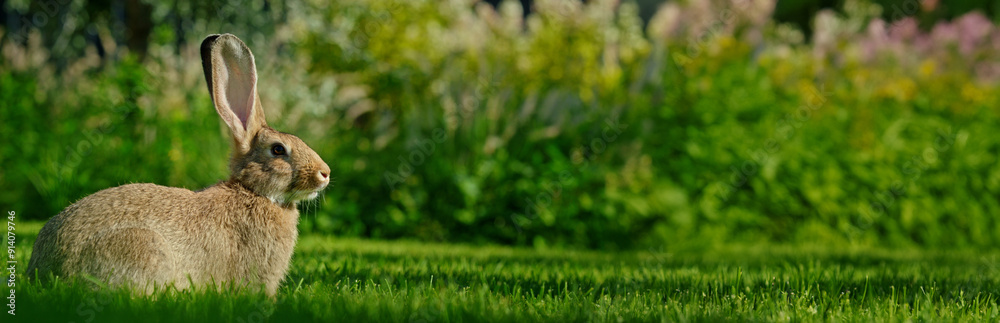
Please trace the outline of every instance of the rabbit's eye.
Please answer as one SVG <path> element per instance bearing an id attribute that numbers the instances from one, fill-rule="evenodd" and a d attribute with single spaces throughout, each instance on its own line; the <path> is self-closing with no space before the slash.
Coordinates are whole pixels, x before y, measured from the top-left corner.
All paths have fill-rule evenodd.
<path id="1" fill-rule="evenodd" d="M 272 146 L 271 150 L 272 154 L 276 156 L 280 155 L 284 155 L 286 154 L 286 150 L 284 146 L 280 144 L 276 144 Z"/>

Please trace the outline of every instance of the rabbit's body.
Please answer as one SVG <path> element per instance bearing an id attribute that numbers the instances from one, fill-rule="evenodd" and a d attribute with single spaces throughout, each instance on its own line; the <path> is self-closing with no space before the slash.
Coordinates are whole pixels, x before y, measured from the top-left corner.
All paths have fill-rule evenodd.
<path id="1" fill-rule="evenodd" d="M 285 208 L 232 182 L 224 182 L 197 192 L 149 184 L 131 184 L 103 190 L 80 200 L 49 221 L 42 229 L 34 251 L 45 257 L 32 257 L 29 268 L 37 268 L 40 275 L 47 275 L 50 271 L 56 275 L 86 274 L 116 285 L 125 284 L 146 288 L 169 283 L 180 289 L 188 287 L 189 281 L 198 284 L 233 282 L 265 287 L 272 295 L 286 272 L 297 237 L 298 209 Z"/>
<path id="2" fill-rule="evenodd" d="M 179 289 L 206 284 L 264 287 L 267 294 L 274 295 L 288 268 L 297 237 L 298 201 L 313 198 L 328 185 L 330 169 L 316 153 L 297 137 L 267 127 L 256 89 L 257 80 L 254 59 L 248 48 L 236 37 L 228 34 L 208 36 L 201 46 L 206 79 L 216 110 L 231 130 L 233 142 L 229 180 L 196 192 L 185 189 L 146 184 L 131 184 L 103 190 L 81 199 L 50 220 L 39 233 L 28 267 L 29 277 L 47 277 L 51 274 L 67 277 L 90 276 L 113 285 L 125 285 L 149 291 L 155 286 L 169 284 Z"/>

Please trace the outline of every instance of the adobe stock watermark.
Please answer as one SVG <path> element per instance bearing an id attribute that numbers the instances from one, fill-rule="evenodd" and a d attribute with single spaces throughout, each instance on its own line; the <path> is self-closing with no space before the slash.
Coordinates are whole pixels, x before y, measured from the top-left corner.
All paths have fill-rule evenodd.
<path id="1" fill-rule="evenodd" d="M 409 317 L 409 322 L 414 323 L 426 323 L 435 322 L 439 321 L 441 314 L 440 309 L 429 306 L 421 306 L 412 312 Z"/>
<path id="2" fill-rule="evenodd" d="M 60 11 L 72 2 L 72 0 L 49 0 L 47 1 L 38 1 L 37 3 L 41 10 L 34 13 L 29 16 L 22 16 L 14 20 L 20 22 L 20 27 L 11 33 L 11 39 L 19 43 L 23 43 L 27 42 L 28 36 L 32 28 L 37 29 L 43 28 L 56 18 Z"/>
<path id="3" fill-rule="evenodd" d="M 419 139 L 414 147 L 412 147 L 408 153 L 397 156 L 399 163 L 395 172 L 385 171 L 383 174 L 385 181 L 392 191 L 396 190 L 399 184 L 403 183 L 414 173 L 415 169 L 424 163 L 435 151 L 437 145 L 443 143 L 446 138 L 446 133 L 444 127 L 439 127 L 432 130 L 431 139 L 427 138 Z"/>
<path id="4" fill-rule="evenodd" d="M 778 125 L 774 128 L 769 139 L 765 141 L 764 146 L 752 151 L 746 151 L 752 158 L 743 160 L 739 165 L 730 166 L 731 173 L 724 184 L 724 189 L 716 193 L 716 197 L 721 201 L 727 201 L 731 195 L 746 185 L 750 178 L 756 175 L 769 159 L 782 150 L 782 144 L 794 137 L 799 129 L 812 117 L 813 113 L 821 108 L 827 102 L 827 98 L 822 87 L 811 86 L 809 96 L 801 106 L 793 113 L 787 113 L 778 121 Z"/>
<path id="5" fill-rule="evenodd" d="M 8 211 L 7 216 L 7 233 L 6 237 L 7 253 L 5 270 L 8 277 L 6 285 L 9 289 L 9 293 L 7 297 L 6 306 L 8 307 L 7 314 L 12 316 L 16 315 L 16 290 L 17 284 L 16 275 L 17 271 L 16 250 L 16 222 L 15 224 L 16 215 L 16 211 Z"/>
<path id="6" fill-rule="evenodd" d="M 237 317 L 235 322 L 242 323 L 259 323 L 268 321 L 274 313 L 279 305 L 283 304 L 284 299 L 273 300 L 265 299 L 256 303 L 255 310 L 249 313 L 245 319 L 242 317 Z"/>
<path id="7" fill-rule="evenodd" d="M 357 32 L 352 33 L 350 37 L 351 45 L 355 50 L 360 50 L 368 47 L 369 42 L 373 36 L 385 29 L 387 24 L 391 22 L 396 14 L 401 8 L 402 4 L 400 0 L 391 0 L 383 2 L 386 5 L 386 9 L 372 12 L 364 16 L 365 18 L 357 27 Z"/>
<path id="8" fill-rule="evenodd" d="M 886 9 L 891 10 L 890 19 L 893 25 L 900 23 L 904 18 L 915 15 L 923 7 L 927 7 L 931 6 L 931 2 L 935 7 L 938 0 L 925 0 L 921 1 L 915 0 L 905 0 L 901 3 L 893 4 Z"/>
<path id="9" fill-rule="evenodd" d="M 486 97 L 497 93 L 498 77 L 493 75 L 478 77 L 471 96 L 466 100 L 461 100 L 456 109 L 446 113 L 444 117 L 445 125 L 437 127 L 432 130 L 429 138 L 418 139 L 409 148 L 407 152 L 397 156 L 396 160 L 399 162 L 393 171 L 383 171 L 383 177 L 391 191 L 395 191 L 398 187 L 414 174 L 416 168 L 424 164 L 434 153 L 437 149 L 437 145 L 444 143 L 447 139 L 447 127 L 457 128 L 461 123 L 461 121 L 472 117 L 475 112 L 482 104 Z"/>
<path id="10" fill-rule="evenodd" d="M 514 213 L 508 216 L 519 235 L 523 233 L 522 227 L 530 224 L 539 217 L 540 212 L 544 212 L 561 196 L 564 186 L 574 179 L 574 175 L 567 169 L 558 174 L 558 179 L 545 179 L 542 183 L 543 191 L 538 193 L 533 197 L 526 197 L 523 214 Z M 582 163 L 576 167 L 578 169 L 588 164 L 605 151 L 611 143 L 615 142 L 629 126 L 620 122 L 620 115 L 614 115 L 604 120 L 604 125 L 600 136 L 592 138 L 588 144 L 582 147 L 583 153 Z"/>
<path id="11" fill-rule="evenodd" d="M 683 54 L 679 53 L 674 56 L 674 60 L 680 65 L 685 66 L 689 64 L 696 58 L 701 55 L 704 51 L 709 46 L 708 42 L 720 34 L 722 30 L 734 23 L 735 16 L 735 12 L 733 8 L 723 8 L 715 18 L 710 23 L 707 29 L 698 35 L 693 36 L 688 42 Z M 739 0 L 735 8 L 739 10 L 744 10 L 756 0 Z"/>
<path id="12" fill-rule="evenodd" d="M 906 194 L 906 187 L 918 182 L 922 174 L 934 163 L 939 159 L 939 155 L 948 151 L 953 147 L 959 132 L 951 133 L 939 128 L 936 132 L 934 141 L 920 154 L 913 156 L 903 164 L 900 171 L 906 178 L 893 182 L 887 189 L 874 193 L 874 199 L 865 205 L 860 206 L 855 216 L 855 225 L 850 232 L 851 236 L 856 236 L 863 230 L 869 229 L 879 217 L 884 215 L 895 206 L 897 201 Z"/>
<path id="13" fill-rule="evenodd" d="M 89 323 L 93 322 L 99 313 L 103 312 L 106 306 L 110 305 L 114 299 L 109 290 L 101 289 L 91 298 L 89 298 L 77 306 L 76 313 L 82 318 L 84 323 Z M 76 323 L 74 321 L 70 323 Z"/>
<path id="14" fill-rule="evenodd" d="M 981 278 L 988 278 L 992 277 L 997 274 L 1000 269 L 1000 258 L 995 254 L 988 257 L 987 255 L 980 256 L 979 267 L 978 271 Z"/>

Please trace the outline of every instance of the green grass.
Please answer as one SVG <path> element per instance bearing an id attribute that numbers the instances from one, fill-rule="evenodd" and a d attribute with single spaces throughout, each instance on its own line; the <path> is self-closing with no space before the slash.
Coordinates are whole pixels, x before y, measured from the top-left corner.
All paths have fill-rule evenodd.
<path id="1" fill-rule="evenodd" d="M 706 321 L 729 320 L 794 321 L 843 320 L 847 321 L 898 320 L 939 321 L 970 320 L 996 321 L 1000 316 L 1000 265 L 998 253 L 897 250 L 859 250 L 796 246 L 748 247 L 706 251 L 692 250 L 663 250 L 623 253 L 535 250 L 502 247 L 357 240 L 308 235 L 301 237 L 288 280 L 274 300 L 258 293 L 228 289 L 157 293 L 151 296 L 132 296 L 126 291 L 94 290 L 83 285 L 57 281 L 35 286 L 19 276 L 17 292 L 17 318 L 30 321 L 104 322 L 109 321 L 227 321 L 244 322 L 313 320 L 438 322 L 442 321 Z M 18 265 L 25 266 L 34 237 L 42 223 L 21 223 L 18 227 Z"/>

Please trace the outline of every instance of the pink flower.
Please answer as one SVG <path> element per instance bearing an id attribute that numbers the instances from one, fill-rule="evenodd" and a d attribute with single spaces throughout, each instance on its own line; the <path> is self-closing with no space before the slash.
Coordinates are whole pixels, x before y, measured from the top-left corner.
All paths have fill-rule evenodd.
<path id="1" fill-rule="evenodd" d="M 891 38 L 895 40 L 912 40 L 920 34 L 918 23 L 913 17 L 907 17 L 892 23 L 889 27 L 888 33 Z"/>
<path id="2" fill-rule="evenodd" d="M 958 18 L 954 23 L 957 29 L 960 52 L 964 55 L 970 55 L 986 37 L 993 32 L 994 27 L 991 21 L 981 13 L 977 12 L 971 12 Z"/>

